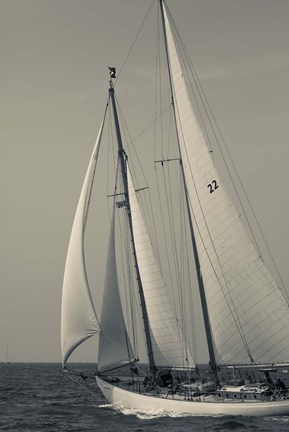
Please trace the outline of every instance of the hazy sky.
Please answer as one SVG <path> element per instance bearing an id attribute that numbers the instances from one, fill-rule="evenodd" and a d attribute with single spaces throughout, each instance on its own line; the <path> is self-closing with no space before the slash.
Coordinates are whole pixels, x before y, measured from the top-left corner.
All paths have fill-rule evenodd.
<path id="1" fill-rule="evenodd" d="M 0 0 L 0 45 L 1 67 L 0 131 L 1 143 L 1 271 L 0 306 L 0 361 L 5 359 L 6 341 L 9 341 L 9 352 L 12 361 L 60 361 L 60 304 L 64 265 L 71 226 L 82 181 L 102 116 L 107 95 L 107 65 L 121 66 L 152 0 Z M 288 178 L 289 138 L 289 0 L 167 0 L 224 135 L 281 274 L 289 289 L 288 249 L 289 245 L 289 182 Z M 155 34 L 150 19 L 148 29 L 123 72 L 119 84 L 119 96 L 127 119 L 135 135 L 143 129 L 140 119 L 147 116 L 148 97 L 153 96 L 153 63 L 156 55 L 144 41 L 147 33 L 149 43 Z M 88 343 L 74 356 L 79 360 L 94 360 L 92 343 Z M 137 101 L 138 111 L 130 101 Z"/>

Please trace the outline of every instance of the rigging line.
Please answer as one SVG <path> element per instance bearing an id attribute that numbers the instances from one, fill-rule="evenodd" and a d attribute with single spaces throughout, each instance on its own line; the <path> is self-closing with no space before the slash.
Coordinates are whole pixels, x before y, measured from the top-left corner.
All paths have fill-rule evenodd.
<path id="1" fill-rule="evenodd" d="M 75 383 L 79 385 L 94 396 L 95 398 L 97 395 L 97 389 L 96 387 L 95 391 L 91 390 L 88 386 L 80 382 L 77 378 L 73 377 L 67 369 L 65 370 L 67 371 L 63 372 L 63 373 L 66 378 L 69 379 Z"/>
<path id="2" fill-rule="evenodd" d="M 138 301 L 136 296 L 138 288 L 135 286 L 136 282 L 136 277 L 135 273 L 133 269 L 136 265 L 132 262 L 133 260 L 131 251 L 130 232 L 126 217 L 125 212 L 121 212 L 123 213 L 123 225 L 125 228 L 125 235 L 123 235 L 123 239 L 122 244 L 124 249 L 124 253 L 126 257 L 126 260 L 122 267 L 125 269 L 127 265 L 129 268 L 127 278 L 128 276 L 129 282 L 130 298 L 134 300 L 135 304 L 134 307 L 132 306 L 130 317 L 131 319 L 132 332 L 135 343 L 135 350 L 137 355 L 138 347 L 138 333 L 137 328 L 142 329 L 141 334 L 143 338 L 143 342 L 146 343 L 144 339 L 144 334 L 143 321 L 140 312 L 140 305 Z M 134 324 L 138 321 L 138 326 Z"/>
<path id="3" fill-rule="evenodd" d="M 274 348 L 280 344 L 280 340 L 276 339 L 276 343 L 270 346 L 267 350 L 263 351 L 262 352 L 262 356 L 265 356 L 266 354 L 267 353 L 273 350 L 274 350 Z M 260 349 L 267 341 L 266 334 L 268 329 L 266 328 L 260 334 L 261 337 L 262 333 L 265 335 L 265 340 L 256 347 L 256 351 Z M 278 329 L 271 335 L 272 337 L 273 340 L 276 334 L 277 336 L 279 333 L 279 329 Z M 283 351 L 288 349 L 285 347 L 280 351 L 279 352 L 279 357 Z M 274 356 L 272 359 L 272 363 L 274 363 L 274 359 L 276 359 L 276 354 L 274 351 Z M 236 358 L 242 351 L 241 350 L 235 354 Z M 256 336 L 257 337 L 253 338 L 251 342 L 255 342 L 254 341 L 259 338 Z M 257 328 L 259 326 L 257 325 L 253 328 Z M 256 363 L 258 364 L 258 359 L 256 359 Z"/>
<path id="4" fill-rule="evenodd" d="M 157 121 L 162 119 L 163 114 L 171 107 L 169 105 L 163 112 L 161 111 L 159 115 L 157 115 L 158 107 L 158 89 L 159 85 L 160 65 L 160 33 L 158 25 L 156 31 L 156 41 L 157 39 L 156 48 L 156 57 L 155 86 L 155 96 L 154 107 L 155 113 L 153 122 L 151 122 L 149 126 L 154 125 L 154 134 L 153 138 L 154 146 L 154 161 L 156 158 L 157 144 Z M 165 246 L 167 261 L 168 263 L 168 254 L 167 241 L 164 230 L 164 220 L 162 203 L 160 190 L 160 186 L 158 177 L 156 169 L 156 165 L 154 165 L 155 170 L 155 174 L 157 189 L 158 200 L 160 208 L 162 227 L 163 236 L 165 240 Z M 162 268 L 162 261 L 160 258 L 159 244 L 156 233 L 155 219 L 153 215 L 153 222 L 158 258 L 161 273 L 163 273 Z M 169 265 L 169 279 L 172 285 L 172 278 L 170 269 Z M 159 19 L 159 8 L 157 8 L 157 23 Z M 154 213 L 152 210 L 152 216 Z M 145 130 L 149 128 L 147 127 Z"/>
<path id="5" fill-rule="evenodd" d="M 185 271 L 185 259 L 187 250 L 186 247 L 186 242 L 184 242 L 185 237 L 184 234 L 185 227 L 183 222 L 184 212 L 183 214 L 184 208 L 184 204 L 182 199 L 180 199 L 179 212 L 179 229 L 180 233 L 179 238 L 179 242 L 180 258 L 181 274 L 180 287 L 187 286 L 186 282 Z M 185 289 L 181 289 L 179 294 L 180 300 L 180 304 L 182 311 L 182 325 L 183 325 L 186 344 L 187 348 L 187 330 L 185 324 L 184 318 L 186 315 L 185 307 L 186 303 L 185 298 Z M 179 197 L 183 196 L 182 195 L 181 187 L 179 191 Z M 180 177 L 179 180 L 180 182 Z"/>
<path id="6" fill-rule="evenodd" d="M 114 191 L 116 194 L 117 188 L 118 178 L 120 163 L 119 164 L 119 159 L 118 157 L 116 170 L 115 181 Z M 103 338 L 104 337 L 113 345 L 118 348 L 121 348 L 121 346 L 115 342 L 105 334 L 103 334 Z M 122 234 L 121 225 L 119 216 L 119 212 L 117 215 L 118 224 L 120 228 L 119 229 L 120 237 Z M 123 263 L 121 267 L 123 270 L 123 279 L 125 283 L 126 277 L 124 270 L 125 266 L 123 261 Z M 128 333 L 126 323 L 125 321 L 125 337 L 127 341 L 128 339 Z M 125 295 L 126 303 L 130 297 L 131 296 Z M 116 204 L 116 200 L 114 196 L 113 205 L 115 206 Z M 131 352 L 130 354 L 128 350 L 128 357 L 129 359 Z M 127 286 L 129 284 L 124 283 L 124 286 Z M 123 254 L 121 254 L 121 259 L 123 259 Z M 126 259 L 126 263 L 128 263 L 128 259 Z M 127 310 L 129 310 L 128 307 L 127 305 Z M 118 287 L 118 292 L 119 290 L 119 285 Z M 133 324 L 131 327 L 132 327 L 133 330 Z M 120 293 L 119 291 L 119 295 L 120 297 Z M 123 244 L 122 241 L 121 244 Z"/>
<path id="7" fill-rule="evenodd" d="M 155 1 L 156 0 L 153 0 L 149 8 L 147 13 L 144 18 L 142 23 L 137 33 L 127 54 L 118 73 L 118 75 L 115 81 L 115 85 L 119 78 L 124 67 L 137 40 L 145 23 L 153 5 Z"/>
<path id="8" fill-rule="evenodd" d="M 117 165 L 115 168 L 115 179 L 114 192 L 112 195 L 108 195 L 108 176 L 109 168 L 107 171 L 107 193 L 106 197 L 108 210 L 108 213 L 112 221 L 112 216 L 110 208 L 110 200 L 109 198 L 113 197 L 113 206 L 115 206 L 115 197 L 120 194 L 117 194 L 117 181 L 119 169 L 119 163 L 117 163 Z M 109 141 L 109 147 L 110 149 L 111 145 L 110 143 L 113 141 Z M 107 164 L 109 160 L 109 156 L 107 159 Z M 121 193 L 120 195 L 122 195 Z M 113 153 L 114 155 L 114 152 Z"/>
<path id="9" fill-rule="evenodd" d="M 186 358 L 188 358 L 188 354 L 190 351 L 188 348 L 188 330 L 185 324 L 185 318 L 187 314 L 185 308 L 186 304 L 184 294 L 184 286 L 187 286 L 185 278 L 185 271 L 184 260 L 186 247 L 184 247 L 184 227 L 183 222 L 184 212 L 184 203 L 182 199 L 179 199 L 179 228 L 179 248 L 178 250 L 176 238 L 177 238 L 175 223 L 173 226 L 173 238 L 172 242 L 173 246 L 173 250 L 176 251 L 175 258 L 176 263 L 175 264 L 176 281 L 178 289 L 178 294 L 179 304 L 181 316 L 181 326 L 184 339 L 184 346 L 183 348 L 186 353 Z M 171 175 L 168 176 L 169 180 L 170 200 L 171 209 L 173 209 L 173 202 L 171 182 Z M 179 174 L 179 185 L 180 189 L 178 197 L 182 197 L 181 176 L 180 170 L 179 169 L 175 175 Z M 194 356 L 190 353 L 195 360 Z M 175 219 L 173 216 L 173 222 Z M 179 249 L 179 255 L 177 252 Z"/>
<path id="10" fill-rule="evenodd" d="M 173 203 L 172 190 L 173 190 L 171 182 L 171 172 L 169 168 L 169 165 L 167 165 L 168 170 L 167 171 L 168 182 L 169 186 L 168 190 L 169 188 L 170 207 L 167 203 L 168 210 L 170 210 L 171 210 L 171 216 L 173 223 L 173 233 L 170 235 L 174 238 L 172 240 L 171 238 L 172 244 L 176 245 L 175 246 L 174 251 L 177 251 L 176 242 L 176 230 L 174 222 L 175 220 L 173 213 L 173 209 L 174 209 Z M 176 281 L 178 285 L 178 294 L 180 306 L 182 304 L 182 300 L 181 279 L 180 272 L 177 268 L 178 260 L 177 256 L 177 252 L 175 254 L 175 267 Z M 167 158 L 169 156 L 170 137 L 172 122 L 172 109 L 170 111 L 170 115 L 168 129 L 169 132 L 168 135 Z M 170 215 L 169 211 L 168 212 Z M 172 108 L 172 104 L 171 107 Z"/>
<path id="11" fill-rule="evenodd" d="M 132 261 L 131 251 L 129 241 L 129 227 L 127 223 L 127 219 L 125 213 L 123 216 L 126 222 L 125 226 L 126 230 L 126 240 L 125 244 L 126 250 L 127 275 L 128 283 L 128 289 L 130 308 L 131 330 L 133 340 L 134 344 L 134 350 L 138 358 L 138 335 L 136 322 L 139 317 L 139 328 L 142 328 L 142 323 L 140 318 L 137 313 L 136 304 L 137 304 L 136 300 L 135 285 L 134 286 L 135 281 L 135 277 L 133 274 L 133 269 L 134 265 Z"/>
<path id="12" fill-rule="evenodd" d="M 175 274 L 178 275 L 177 279 L 177 283 L 180 279 L 179 275 L 179 271 L 177 263 L 176 252 L 176 247 L 174 243 L 174 240 L 172 222 L 173 218 L 171 214 L 172 210 L 169 204 L 168 189 L 167 185 L 166 176 L 165 170 L 163 165 L 161 165 L 163 177 L 163 180 L 165 195 L 166 213 L 168 218 L 169 226 L 170 241 L 172 245 L 172 252 L 175 270 Z"/>
<path id="13" fill-rule="evenodd" d="M 266 248 L 283 289 L 282 292 L 285 294 L 288 304 L 289 300 L 289 294 L 286 289 L 285 285 L 275 260 L 273 256 L 258 219 L 242 181 L 227 145 L 216 119 L 210 104 L 197 73 L 179 33 L 173 21 L 173 24 L 173 25 L 186 58 L 191 71 L 192 76 L 193 76 L 204 108 L 217 144 L 228 173 L 239 203 L 241 207 L 256 247 L 261 257 L 261 253 L 256 239 L 248 218 L 247 214 L 243 206 L 242 201 L 234 184 L 230 169 L 229 168 L 222 150 L 213 125 L 211 119 L 212 119 L 227 153 L 229 159 L 247 202 L 260 233 Z"/>
<path id="14" fill-rule="evenodd" d="M 174 262 L 175 271 L 176 277 L 176 281 L 178 286 L 179 300 L 181 304 L 181 277 L 180 266 L 179 261 L 177 257 L 177 252 L 176 229 L 174 221 L 175 219 L 174 217 L 172 191 L 169 170 L 167 170 L 167 176 L 168 180 L 166 180 L 166 174 L 163 166 L 161 165 L 163 169 L 163 173 L 166 202 L 167 212 L 169 223 L 170 231 L 169 229 L 170 235 L 170 242 L 171 240 Z M 170 185 L 167 188 L 167 182 Z"/>
<path id="15" fill-rule="evenodd" d="M 108 155 L 106 163 L 107 167 L 106 172 L 106 194 L 107 200 L 108 214 L 110 214 L 110 208 L 109 204 L 110 200 L 108 198 L 109 192 L 109 182 L 110 164 L 111 157 L 110 156 L 110 152 L 112 148 L 114 140 L 113 139 L 113 133 L 111 113 L 111 108 L 110 106 L 109 115 L 109 124 L 107 138 L 107 143 Z M 114 153 L 112 150 L 112 154 L 114 158 Z"/>
<path id="16" fill-rule="evenodd" d="M 175 243 L 175 239 L 172 221 L 172 213 L 168 204 L 169 202 L 169 195 L 167 191 L 166 181 L 165 178 L 164 167 L 162 166 L 163 179 L 165 186 L 165 202 L 167 211 L 166 214 L 168 218 L 169 227 L 170 241 L 172 248 L 172 252 L 173 262 L 175 270 L 175 274 L 177 275 L 175 283 L 179 285 L 180 281 L 180 273 L 178 261 L 176 252 L 177 248 Z M 168 244 L 164 229 L 165 225 L 164 219 L 162 219 L 162 224 L 163 228 L 166 247 L 167 257 L 167 261 L 169 269 L 169 277 L 172 288 L 174 286 L 170 262 L 171 262 L 169 256 L 167 244 Z M 175 310 L 172 310 L 173 315 L 177 323 L 178 328 L 181 329 L 181 327 Z M 174 290 L 172 291 L 174 303 L 176 306 L 175 294 L 174 296 Z M 180 285 L 178 288 L 178 292 L 180 292 Z"/>
<path id="17" fill-rule="evenodd" d="M 114 193 L 114 197 L 117 195 L 118 185 L 118 179 L 120 167 L 120 162 L 118 157 L 116 161 L 114 161 L 116 165 L 115 167 L 116 171 L 115 178 Z M 116 201 L 115 198 L 114 199 L 114 205 L 116 205 Z M 114 155 L 114 152 L 113 153 Z"/>
<path id="18" fill-rule="evenodd" d="M 284 347 L 280 352 L 279 350 L 279 355 L 281 358 L 281 355 L 283 352 L 284 351 L 288 348 L 286 347 Z M 272 357 L 272 362 L 273 364 L 275 360 L 276 363 L 276 357 L 275 357 L 273 359 Z M 288 366 L 288 362 L 284 362 L 282 363 L 287 365 L 285 366 Z"/>
<path id="19" fill-rule="evenodd" d="M 173 189 L 172 184 L 172 173 L 167 164 L 167 170 L 168 186 L 169 193 L 167 199 L 168 216 L 170 215 L 171 236 L 172 250 L 176 253 L 173 253 L 175 270 L 176 280 L 179 304 L 181 316 L 180 315 L 181 322 L 181 326 L 183 334 L 184 340 L 184 345 L 183 349 L 187 354 L 188 359 L 188 343 L 187 332 L 186 327 L 184 321 L 185 314 L 183 290 L 182 287 L 185 282 L 184 275 L 183 258 L 182 260 L 184 249 L 182 246 L 182 239 L 180 234 L 180 240 L 179 248 L 181 255 L 180 259 L 178 259 L 177 249 L 177 243 L 176 238 L 177 238 L 174 214 L 174 208 L 173 204 L 174 200 L 172 194 Z M 172 122 L 172 110 L 171 108 L 168 129 L 168 139 L 167 154 L 169 158 L 170 141 Z M 178 200 L 180 207 L 180 211 L 179 220 L 180 222 L 179 229 L 181 235 L 182 232 L 181 224 L 182 220 L 181 211 L 182 203 L 182 199 Z M 175 306 L 176 311 L 177 309 L 174 293 L 173 289 L 173 294 Z M 167 182 L 164 175 L 164 181 L 166 186 Z M 179 175 L 180 173 L 179 169 L 178 171 Z M 180 198 L 181 194 L 178 195 Z M 181 180 L 179 177 L 179 182 Z M 166 192 L 167 194 L 167 187 Z M 172 109 L 172 103 L 171 106 Z"/>
<path id="20" fill-rule="evenodd" d="M 143 207 L 144 211 L 144 212 L 141 211 L 144 217 L 149 233 L 150 240 L 152 241 L 154 251 L 156 255 L 156 257 L 159 257 L 158 244 L 157 246 L 156 236 L 156 232 L 154 215 L 152 213 L 152 203 L 151 196 L 149 188 L 147 188 L 148 190 L 148 194 L 144 193 L 139 194 L 136 190 L 138 202 L 141 203 L 141 210 Z"/>
<path id="21" fill-rule="evenodd" d="M 126 140 L 128 141 L 126 135 L 127 134 L 131 143 L 133 144 L 130 133 L 123 114 L 115 94 L 115 98 L 118 110 L 120 117 L 121 122 L 123 127 L 123 130 L 125 133 Z M 135 150 L 134 145 L 133 145 L 133 149 L 139 165 L 139 167 L 146 183 L 147 186 L 148 184 L 145 173 L 140 162 L 137 152 Z M 129 145 L 127 145 L 123 147 L 126 149 L 130 146 Z"/>
<path id="22" fill-rule="evenodd" d="M 280 343 L 275 336 L 279 334 L 280 334 L 280 330 L 278 328 L 272 334 L 273 327 L 276 322 L 274 324 L 273 322 L 270 328 L 271 336 L 271 338 L 276 340 L 275 344 L 270 346 L 266 351 L 261 354 L 264 354 L 271 350 Z M 267 328 L 263 328 L 261 334 L 260 332 L 260 336 L 264 335 L 264 341 L 257 346 L 256 349 L 257 350 L 264 344 L 267 342 L 267 338 L 266 337 L 268 329 Z M 273 315 L 273 317 L 275 316 L 275 312 L 276 311 L 272 310 L 270 315 L 268 315 L 268 319 L 269 318 Z M 253 342 L 258 339 L 258 336 L 256 336 L 252 339 L 252 343 Z M 254 328 L 251 330 L 254 330 L 260 326 L 261 325 L 256 324 Z M 285 349 L 287 348 L 286 346 Z M 282 352 L 284 349 L 281 351 Z"/>
<path id="23" fill-rule="evenodd" d="M 122 285 L 124 288 L 123 290 L 125 295 L 126 307 L 127 311 L 130 311 L 129 318 L 132 335 L 134 346 L 135 349 L 136 345 L 136 339 L 134 331 L 132 311 L 133 311 L 131 303 L 131 295 L 127 292 L 126 287 L 130 287 L 127 289 L 130 290 L 131 285 L 130 281 L 131 277 L 130 256 L 129 249 L 126 239 L 128 238 L 127 232 L 128 228 L 126 221 L 125 212 L 119 211 L 118 213 L 117 211 L 118 231 L 120 240 L 120 265 L 122 276 Z"/>
<path id="24" fill-rule="evenodd" d="M 152 200 L 149 187 L 145 189 L 148 190 L 148 194 L 144 193 L 138 193 L 143 189 L 135 190 L 136 194 L 137 200 L 140 206 L 140 210 L 143 217 L 146 228 L 148 230 L 149 238 L 152 244 L 154 253 L 156 258 L 157 258 L 161 273 L 162 273 L 160 257 L 156 233 L 156 225 L 155 220 L 154 213 L 152 209 Z M 134 172 L 136 171 L 131 169 L 131 165 L 129 162 L 130 172 Z"/>
<path id="25" fill-rule="evenodd" d="M 117 99 L 116 101 L 118 108 L 118 110 L 120 114 L 120 118 L 123 126 L 123 130 L 127 133 L 130 139 L 130 143 L 126 146 L 123 148 L 127 149 L 129 146 L 131 144 L 140 169 L 144 178 L 146 185 L 148 185 L 148 181 L 147 181 L 145 172 L 144 171 L 137 152 L 136 151 L 133 141 L 132 141 L 130 133 L 126 123 L 121 109 L 119 105 Z M 152 205 L 150 191 L 149 194 L 149 201 L 151 210 L 152 218 L 147 218 L 152 220 L 150 228 L 150 233 L 153 233 L 154 244 L 159 256 L 157 240 L 156 239 L 156 234 L 155 221 L 154 216 L 152 210 Z M 129 165 L 133 168 L 134 177 L 137 179 L 135 169 L 133 165 Z M 150 206 L 146 205 L 147 211 L 148 215 L 149 214 L 148 207 Z M 144 203 L 147 203 L 146 199 Z M 145 196 L 146 198 L 146 193 Z"/>
<path id="26" fill-rule="evenodd" d="M 157 188 L 158 204 L 159 202 L 160 213 L 162 226 L 161 230 L 164 241 L 165 247 L 165 254 L 167 263 L 170 263 L 168 250 L 168 246 L 167 237 L 165 231 L 165 220 L 164 215 L 163 202 L 160 190 L 161 190 L 158 174 L 156 166 L 155 167 L 155 175 Z M 172 271 L 170 264 L 168 267 L 169 279 L 171 286 L 173 286 Z"/>
<path id="27" fill-rule="evenodd" d="M 190 269 L 190 261 L 188 251 L 189 250 L 187 241 L 185 241 L 186 249 L 187 253 L 186 254 L 187 267 L 188 279 L 188 285 L 191 289 L 188 290 L 189 295 L 189 299 L 188 303 L 192 305 L 192 318 L 191 322 L 192 326 L 192 339 L 194 358 L 196 359 L 196 363 L 198 363 L 198 348 L 196 326 L 195 315 L 195 302 L 193 298 L 192 281 Z M 188 228 L 187 224 L 185 221 L 185 216 L 186 214 L 184 208 L 183 210 L 183 216 L 184 222 L 183 220 L 185 239 L 189 239 L 189 234 L 187 234 Z M 182 187 L 182 193 L 184 196 L 184 191 Z M 180 175 L 181 177 L 181 172 Z M 184 203 L 183 206 L 184 207 Z"/>
<path id="28" fill-rule="evenodd" d="M 163 273 L 162 269 L 162 265 L 160 257 L 159 242 L 158 244 L 157 236 L 156 232 L 157 232 L 156 226 L 155 215 L 154 215 L 152 199 L 150 192 L 149 195 L 149 201 L 148 214 L 150 214 L 149 220 L 151 220 L 151 231 L 152 239 L 154 243 L 154 247 L 156 252 L 156 256 L 159 264 L 160 266 L 161 274 Z"/>
<path id="29" fill-rule="evenodd" d="M 154 110 L 155 110 L 154 114 L 155 120 L 157 116 L 158 104 L 158 83 L 160 64 L 160 41 L 159 28 L 157 25 L 156 32 L 156 38 L 157 42 L 156 45 L 156 51 L 155 56 L 156 54 L 156 61 L 155 59 L 156 64 L 155 73 L 155 91 Z M 156 159 L 157 141 L 157 124 L 155 121 L 154 126 L 154 160 Z M 159 20 L 159 8 L 157 8 L 157 20 Z"/>
<path id="30" fill-rule="evenodd" d="M 126 129 L 127 133 L 130 138 L 130 143 L 126 146 L 123 148 L 127 149 L 129 145 L 131 144 L 132 144 L 132 148 L 136 157 L 137 160 L 146 184 L 148 185 L 148 181 L 147 181 L 145 172 L 144 171 L 137 152 L 136 151 L 133 141 L 131 139 L 130 133 L 129 131 L 123 115 L 120 107 L 118 103 L 117 98 L 116 101 L 120 115 L 121 120 L 125 129 Z M 158 258 L 160 256 L 158 248 L 158 245 L 156 233 L 156 228 L 154 214 L 152 210 L 152 207 L 151 196 L 149 192 L 149 198 L 151 210 L 152 218 L 152 225 L 151 232 L 153 233 L 153 237 L 155 241 L 155 247 L 158 254 Z M 159 263 L 161 267 L 161 261 L 159 258 Z M 169 108 L 168 106 L 164 112 Z M 135 171 L 134 169 L 134 174 L 136 174 Z M 162 112 L 160 116 L 163 114 Z"/>
<path id="31" fill-rule="evenodd" d="M 128 283 L 130 269 L 129 265 L 128 253 L 124 247 L 124 253 L 120 253 L 120 260 L 121 264 L 120 267 L 122 271 L 122 279 L 124 287 L 130 286 L 129 281 Z M 120 248 L 122 248 L 125 243 L 123 239 L 127 237 L 123 234 L 122 225 L 120 218 L 123 213 L 117 212 L 117 222 L 119 227 L 118 231 L 120 239 Z M 118 179 L 120 167 L 120 162 L 118 157 L 117 162 L 114 191 L 116 193 L 118 186 Z M 133 309 L 127 305 L 131 297 L 125 290 L 125 296 L 124 296 L 126 303 L 126 309 L 131 312 Z M 131 326 L 134 344 L 135 342 L 135 338 L 133 330 L 133 323 L 132 325 L 133 320 L 132 315 L 128 315 L 131 317 Z M 116 207 L 116 200 L 114 197 L 113 204 Z M 124 269 L 128 267 L 127 275 Z M 127 226 L 125 223 L 125 228 L 127 231 Z M 122 293 L 119 292 L 120 298 Z M 127 325 L 125 322 L 125 329 Z M 127 258 L 124 260 L 124 256 Z M 126 282 L 127 279 L 127 284 Z"/>
<path id="32" fill-rule="evenodd" d="M 169 279 L 172 287 L 173 283 L 169 256 L 168 252 L 166 260 L 168 264 L 169 270 Z M 166 241 L 167 241 L 167 237 L 165 233 L 164 226 L 165 228 L 165 222 L 163 216 L 164 213 L 162 213 L 162 218 L 161 216 L 163 231 L 163 235 Z M 161 129 L 161 150 L 162 158 L 164 158 L 163 143 L 163 137 L 162 126 Z M 156 127 L 156 123 L 155 125 L 155 131 L 154 135 L 155 143 L 155 156 L 156 154 L 157 147 L 156 142 L 156 134 L 157 136 Z M 163 178 L 163 183 L 166 184 L 164 172 L 164 170 L 162 170 Z M 156 82 L 159 80 L 157 79 L 160 74 L 160 68 L 158 68 L 158 74 L 156 77 Z M 176 303 L 175 299 L 174 290 L 172 291 L 174 303 Z M 155 107 L 155 110 L 157 110 L 157 107 Z M 170 214 L 167 211 L 166 214 Z M 158 32 L 158 37 L 159 35 L 159 30 Z M 156 95 L 157 93 L 157 88 L 156 90 Z M 155 115 L 156 117 L 156 113 L 155 111 Z M 160 46 L 160 44 L 157 45 Z M 160 199 L 159 202 L 161 202 Z M 168 205 L 167 208 L 169 208 Z M 159 36 L 158 39 L 159 41 Z"/>
<path id="33" fill-rule="evenodd" d="M 192 297 L 192 285 L 189 268 L 189 260 L 188 245 L 187 238 L 189 238 L 187 231 L 188 226 L 187 225 L 185 217 L 186 213 L 185 208 L 185 199 L 181 181 L 182 175 L 179 169 L 179 194 L 182 198 L 180 201 L 180 229 L 181 233 L 180 240 L 180 249 L 183 253 L 183 257 L 181 261 L 183 265 L 182 272 L 183 273 L 181 286 L 185 286 L 187 289 L 180 291 L 185 293 L 182 297 L 182 301 L 183 315 L 186 319 L 187 316 L 186 305 L 189 304 L 194 305 Z M 192 323 L 193 349 L 194 355 L 193 357 L 195 361 L 197 356 L 196 342 L 195 321 L 193 318 Z M 188 342 L 188 329 L 185 324 L 187 320 L 185 320 L 183 324 L 185 331 L 186 338 L 187 344 L 187 350 L 189 345 Z M 187 293 L 189 293 L 189 298 L 187 298 Z M 193 315 L 194 318 L 194 312 Z"/>
<path id="34" fill-rule="evenodd" d="M 109 104 L 109 102 L 108 104 L 109 98 L 108 99 L 105 109 L 102 125 L 102 129 L 101 134 L 100 141 L 98 145 L 98 149 L 97 150 L 95 155 L 94 153 L 94 165 L 90 180 L 90 186 L 88 196 L 85 205 L 84 221 L 83 228 L 83 232 L 84 232 L 86 225 L 91 199 L 92 192 L 95 176 L 97 160 L 97 157 L 99 153 L 100 147 L 102 140 L 102 136 L 104 124 Z"/>
<path id="35" fill-rule="evenodd" d="M 136 138 L 132 139 L 126 122 L 119 104 L 116 97 L 115 98 L 117 103 L 118 111 L 120 115 L 120 118 L 123 125 L 123 129 L 129 137 L 129 141 L 126 136 L 126 140 L 128 141 L 128 145 L 124 145 L 124 149 L 126 149 L 126 150 L 132 145 L 133 150 L 143 176 L 146 183 L 147 184 L 149 183 L 148 182 L 137 152 L 134 145 L 134 140 L 135 142 Z M 151 125 L 155 124 L 158 119 L 162 117 L 165 112 L 169 109 L 171 105 L 169 105 L 166 109 L 138 135 L 137 138 L 141 136 Z"/>
<path id="36" fill-rule="evenodd" d="M 106 333 L 102 333 L 102 336 L 108 341 L 115 347 L 121 350 L 123 346 L 123 345 L 118 342 L 116 342 L 105 334 Z M 127 340 L 128 333 L 127 335 L 127 330 L 125 327 L 124 335 L 125 333 L 125 337 Z"/>
<path id="37" fill-rule="evenodd" d="M 171 108 L 171 102 L 166 108 L 147 125 L 139 134 L 132 138 L 130 138 L 130 142 L 128 142 L 124 147 L 126 150 L 129 146 L 134 145 L 135 141 L 136 141 L 149 129 L 154 125 L 155 125 L 158 120 Z"/>
<path id="38" fill-rule="evenodd" d="M 158 68 L 159 88 L 159 100 L 160 112 L 162 109 L 162 75 L 160 65 L 161 65 L 161 61 L 160 42 L 160 26 L 158 26 L 158 55 L 159 61 Z M 160 131 L 161 151 L 163 157 L 164 147 L 163 126 L 163 116 L 161 116 L 160 119 Z M 159 7 L 158 9 L 158 22 L 159 20 Z"/>

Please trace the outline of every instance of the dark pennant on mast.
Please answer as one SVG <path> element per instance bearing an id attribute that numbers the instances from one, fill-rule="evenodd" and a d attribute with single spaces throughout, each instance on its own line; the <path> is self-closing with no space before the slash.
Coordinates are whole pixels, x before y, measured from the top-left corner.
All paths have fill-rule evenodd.
<path id="1" fill-rule="evenodd" d="M 128 189 L 127 170 L 127 158 L 123 146 L 119 123 L 118 115 L 116 106 L 114 89 L 112 79 L 116 77 L 115 72 L 116 72 L 115 68 L 109 67 L 110 75 L 111 79 L 110 82 L 109 95 L 111 100 L 115 126 L 116 136 L 118 147 L 118 152 L 121 168 L 122 177 L 128 220 L 131 239 L 133 257 L 136 273 L 142 313 L 147 350 L 150 370 L 152 374 L 153 378 L 155 378 L 156 371 L 156 367 L 152 348 L 152 344 L 149 326 L 148 317 L 144 294 L 139 270 L 134 239 L 130 206 Z"/>
<path id="2" fill-rule="evenodd" d="M 186 187 L 184 172 L 182 162 L 181 165 L 181 170 L 183 182 L 185 190 L 186 203 L 188 214 L 189 224 L 194 257 L 199 290 L 200 294 L 205 329 L 211 369 L 214 375 L 215 386 L 219 386 L 219 382 L 217 370 L 217 366 L 215 356 L 212 335 L 209 318 L 207 303 L 203 282 L 197 248 L 195 238 L 191 214 L 190 211 L 190 205 Z M 177 125 L 177 118 L 174 100 L 174 95 L 169 53 L 168 48 L 167 37 L 164 13 L 164 0 L 159 0 L 160 9 L 162 25 L 164 37 L 165 50 L 166 56 L 169 79 L 173 111 L 174 115 L 175 125 Z M 182 161 L 181 156 L 178 131 L 176 126 L 176 132 L 180 157 Z"/>

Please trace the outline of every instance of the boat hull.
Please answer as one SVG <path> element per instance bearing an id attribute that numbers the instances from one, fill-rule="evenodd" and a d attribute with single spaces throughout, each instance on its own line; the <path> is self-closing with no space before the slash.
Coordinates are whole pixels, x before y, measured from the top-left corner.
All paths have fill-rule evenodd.
<path id="1" fill-rule="evenodd" d="M 155 411 L 166 412 L 177 415 L 204 415 L 249 416 L 272 416 L 289 415 L 289 400 L 252 402 L 250 401 L 227 401 L 211 402 L 193 401 L 170 399 L 148 395 L 140 394 L 122 389 L 96 376 L 97 383 L 107 401 L 116 408 L 121 409 L 126 409 L 135 410 L 143 413 Z"/>

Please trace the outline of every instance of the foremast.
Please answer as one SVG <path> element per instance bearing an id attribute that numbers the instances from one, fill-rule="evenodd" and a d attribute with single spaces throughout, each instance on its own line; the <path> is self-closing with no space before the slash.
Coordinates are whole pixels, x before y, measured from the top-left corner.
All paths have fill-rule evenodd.
<path id="1" fill-rule="evenodd" d="M 210 366 L 214 376 L 214 380 L 216 387 L 219 385 L 219 381 L 212 334 L 211 330 L 206 297 L 200 266 L 200 262 L 197 249 L 190 207 L 189 199 L 187 191 L 183 166 L 180 148 L 179 130 L 176 126 L 176 134 L 177 138 L 180 161 L 182 179 L 185 191 L 185 195 L 189 224 L 191 238 L 193 250 L 196 271 L 201 302 L 207 343 L 210 362 Z M 168 71 L 172 105 L 175 124 L 177 126 L 177 116 L 174 99 L 174 95 L 170 62 L 169 49 L 168 51 L 167 34 L 164 13 L 164 0 L 159 0 L 161 19 L 164 38 L 165 50 Z"/>
<path id="2" fill-rule="evenodd" d="M 109 94 L 112 104 L 112 108 L 114 120 L 117 144 L 118 146 L 118 155 L 120 163 L 122 180 L 123 184 L 127 215 L 130 234 L 133 259 L 135 268 L 141 307 L 147 351 L 149 363 L 149 368 L 153 379 L 155 379 L 156 373 L 156 367 L 153 354 L 152 343 L 149 325 L 148 316 L 139 268 L 137 260 L 136 250 L 134 238 L 132 220 L 128 190 L 127 167 L 127 159 L 125 151 L 124 151 L 117 110 L 115 98 L 115 93 L 112 78 L 116 77 L 111 75 Z"/>

